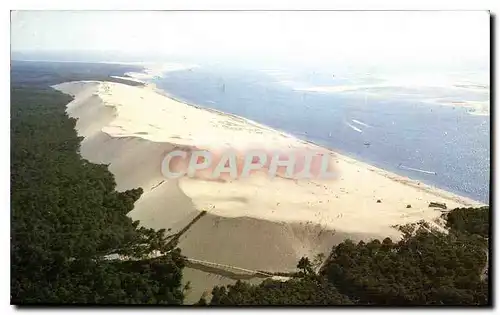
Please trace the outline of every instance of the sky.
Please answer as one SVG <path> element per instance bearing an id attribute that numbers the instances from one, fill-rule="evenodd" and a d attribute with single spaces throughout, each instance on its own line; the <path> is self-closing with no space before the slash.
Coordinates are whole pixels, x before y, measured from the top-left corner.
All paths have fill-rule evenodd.
<path id="1" fill-rule="evenodd" d="M 478 64 L 489 67 L 489 13 L 485 11 L 434 11 L 430 12 L 414 11 L 387 11 L 369 12 L 365 11 L 277 12 L 165 11 L 14 11 L 11 16 L 11 49 L 15 51 L 85 50 L 104 51 L 124 51 L 137 54 L 154 52 L 161 55 L 178 55 L 201 56 L 205 58 L 226 58 L 234 60 L 265 59 L 301 63 L 390 64 L 395 67 L 402 65 L 424 66 Z"/>

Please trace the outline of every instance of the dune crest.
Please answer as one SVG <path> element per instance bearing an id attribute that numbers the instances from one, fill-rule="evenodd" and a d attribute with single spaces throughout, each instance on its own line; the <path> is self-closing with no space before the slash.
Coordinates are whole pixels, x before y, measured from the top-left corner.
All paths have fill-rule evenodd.
<path id="1" fill-rule="evenodd" d="M 444 202 L 451 208 L 476 205 L 480 203 L 385 171 L 336 153 L 241 117 L 185 104 L 159 93 L 150 86 L 136 87 L 110 82 L 80 81 L 60 84 L 53 87 L 76 98 L 66 106 L 68 115 L 77 119 L 76 129 L 83 138 L 80 150 L 82 156 L 92 162 L 107 164 L 115 177 L 119 191 L 142 186 L 144 192 L 129 215 L 134 219 L 141 220 L 142 225 L 153 228 L 164 228 L 173 233 L 183 228 L 203 209 L 210 213 L 203 217 L 180 238 L 179 246 L 184 254 L 192 258 L 259 270 L 293 270 L 299 257 L 329 251 L 333 245 L 348 237 L 356 240 L 374 237 L 399 236 L 393 225 L 415 222 L 422 219 L 432 222 L 441 215 L 440 211 L 428 207 L 429 202 Z M 226 148 L 244 150 L 256 148 L 272 150 L 278 149 L 321 150 L 330 154 L 336 177 L 328 180 L 292 180 L 280 177 L 268 178 L 264 172 L 257 172 L 248 178 L 222 181 L 213 181 L 195 178 L 166 179 L 161 172 L 161 162 L 166 153 L 179 148 L 190 151 L 196 149 L 219 150 Z"/>
<path id="2" fill-rule="evenodd" d="M 82 143 L 81 154 L 92 161 L 110 164 L 110 170 L 116 175 L 119 190 L 140 186 L 144 188 L 147 199 L 148 190 L 158 189 L 163 183 L 173 181 L 161 175 L 161 162 L 164 155 L 175 148 L 217 150 L 228 148 L 243 150 L 254 148 L 273 150 L 280 149 L 327 150 L 244 118 L 188 105 L 157 93 L 149 87 L 143 88 L 108 82 L 73 82 L 59 85 L 55 88 L 77 96 L 68 106 L 68 114 L 79 119 L 76 128 L 85 139 Z M 473 201 L 406 179 L 337 154 L 331 158 L 339 177 L 332 180 L 290 180 L 282 178 L 268 178 L 262 171 L 244 179 L 217 181 L 183 177 L 178 180 L 179 187 L 192 201 L 197 210 L 206 210 L 217 215 L 227 217 L 250 217 L 280 222 L 309 222 L 349 232 L 388 233 L 391 225 L 402 224 L 420 219 L 434 220 L 440 212 L 428 207 L 430 201 L 446 202 L 451 207 L 475 204 Z M 412 207 L 406 208 L 409 203 Z"/>

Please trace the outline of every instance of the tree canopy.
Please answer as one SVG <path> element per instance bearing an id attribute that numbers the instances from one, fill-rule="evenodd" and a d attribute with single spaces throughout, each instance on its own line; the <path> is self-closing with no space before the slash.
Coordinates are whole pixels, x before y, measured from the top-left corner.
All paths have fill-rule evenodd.
<path id="1" fill-rule="evenodd" d="M 126 67 L 98 66 L 76 65 L 59 65 L 43 64 L 35 66 L 21 62 L 12 73 L 11 105 L 11 302 L 15 304 L 54 303 L 157 304 L 183 304 L 184 292 L 181 283 L 185 259 L 171 237 L 168 242 L 164 230 L 147 229 L 127 216 L 142 193 L 140 188 L 119 192 L 115 191 L 116 184 L 106 165 L 92 164 L 78 155 L 81 139 L 74 129 L 76 121 L 66 116 L 65 107 L 72 97 L 48 88 L 50 84 L 76 79 L 107 78 L 111 75 L 121 75 Z M 239 281 L 232 285 L 214 287 L 210 300 L 203 296 L 197 305 L 490 305 L 488 275 L 489 207 L 455 209 L 443 215 L 448 231 L 444 233 L 423 222 L 402 226 L 403 237 L 399 240 L 386 239 L 355 243 L 348 239 L 334 246 L 324 262 L 321 254 L 312 260 L 303 256 L 297 263 L 297 272 L 287 281 L 268 279 L 257 285 Z M 156 258 L 149 258 L 153 252 L 162 254 Z M 110 258 L 114 256 L 131 258 L 127 260 Z"/>
<path id="2" fill-rule="evenodd" d="M 126 216 L 142 193 L 140 188 L 116 193 L 114 178 L 105 165 L 90 164 L 78 154 L 81 139 L 74 130 L 75 120 L 67 118 L 64 107 L 72 98 L 49 88 L 19 88 L 14 86 L 11 91 L 11 210 L 12 214 L 11 237 L 11 298 L 13 303 L 164 303 L 180 304 L 183 300 L 181 282 L 184 260 L 179 250 L 165 241 L 165 230 L 156 231 L 142 227 Z M 126 261 L 106 259 L 111 253 L 133 257 L 134 261 Z M 164 253 L 163 257 L 152 259 L 145 258 L 154 250 Z"/>
<path id="3" fill-rule="evenodd" d="M 234 285 L 213 288 L 211 302 L 201 299 L 199 305 L 207 304 L 212 305 L 340 305 L 351 304 L 376 305 L 489 305 L 489 290 L 488 277 L 484 272 L 486 265 L 487 246 L 486 235 L 489 209 L 485 207 L 476 209 L 456 209 L 447 214 L 449 229 L 448 233 L 439 232 L 424 222 L 406 225 L 400 228 L 404 233 L 401 240 L 395 242 L 389 238 L 355 243 L 348 239 L 335 246 L 318 274 L 314 273 L 307 257 L 301 258 L 298 263 L 299 277 L 285 282 L 267 280 L 257 286 L 238 282 Z"/>

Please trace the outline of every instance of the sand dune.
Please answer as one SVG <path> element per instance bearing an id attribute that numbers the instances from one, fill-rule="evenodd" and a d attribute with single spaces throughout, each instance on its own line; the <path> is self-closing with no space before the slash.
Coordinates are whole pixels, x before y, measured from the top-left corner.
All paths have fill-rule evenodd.
<path id="1" fill-rule="evenodd" d="M 409 223 L 424 219 L 433 222 L 442 212 L 428 207 L 429 201 L 446 202 L 449 208 L 476 205 L 480 203 L 399 176 L 332 152 L 331 164 L 335 166 L 336 178 L 327 180 L 291 180 L 279 177 L 271 179 L 259 172 L 246 179 L 217 182 L 194 178 L 166 179 L 161 172 L 161 162 L 165 154 L 179 147 L 189 150 L 195 148 L 218 150 L 225 148 L 244 150 L 249 148 L 326 150 L 315 145 L 243 118 L 185 104 L 159 93 L 151 86 L 136 87 L 110 82 L 81 81 L 60 84 L 53 87 L 76 98 L 66 106 L 68 115 L 78 119 L 76 129 L 84 137 L 80 151 L 83 157 L 94 163 L 106 163 L 115 177 L 119 191 L 142 186 L 144 192 L 129 215 L 147 227 L 169 229 L 173 232 L 180 230 L 203 209 L 210 213 L 203 217 L 182 236 L 179 244 L 184 254 L 191 258 L 238 266 L 244 268 L 270 271 L 293 270 L 300 256 L 329 252 L 332 246 L 348 237 L 355 240 L 400 235 L 391 225 Z M 190 280 L 194 287 L 203 283 L 210 287 L 219 282 L 211 276 L 200 276 L 201 271 L 185 272 L 185 281 Z M 194 301 L 199 298 L 200 287 L 187 300 Z"/>

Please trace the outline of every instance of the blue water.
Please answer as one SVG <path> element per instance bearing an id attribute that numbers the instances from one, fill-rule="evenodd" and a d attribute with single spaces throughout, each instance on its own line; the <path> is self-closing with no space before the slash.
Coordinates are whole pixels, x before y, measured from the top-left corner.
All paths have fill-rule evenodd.
<path id="1" fill-rule="evenodd" d="M 429 104 L 413 99 L 402 97 L 373 97 L 361 96 L 354 93 L 313 93 L 294 90 L 290 85 L 284 84 L 278 76 L 251 69 L 208 66 L 190 70 L 165 73 L 162 77 L 154 80 L 158 87 L 187 102 L 242 116 L 284 131 L 303 139 L 311 141 L 370 164 L 482 202 L 489 202 L 490 157 L 490 117 L 470 115 L 464 108 Z M 330 75 L 298 72 L 293 75 L 288 75 L 287 80 L 318 85 L 331 79 Z M 431 171 L 437 174 L 431 174 L 400 168 L 404 167 Z"/>

